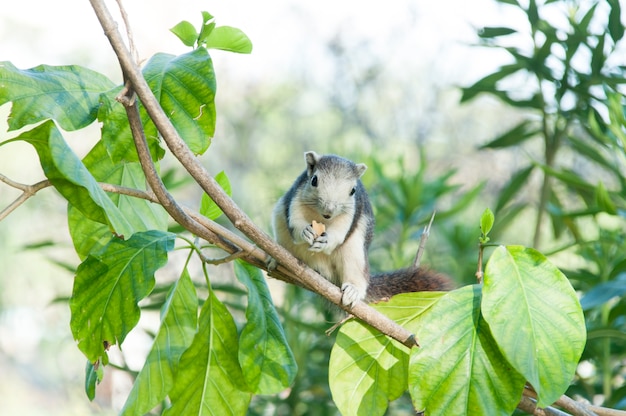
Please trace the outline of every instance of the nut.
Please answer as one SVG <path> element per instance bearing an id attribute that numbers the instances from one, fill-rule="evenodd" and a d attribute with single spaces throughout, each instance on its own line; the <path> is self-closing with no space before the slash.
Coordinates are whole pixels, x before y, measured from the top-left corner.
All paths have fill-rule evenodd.
<path id="1" fill-rule="evenodd" d="M 313 220 L 311 224 L 314 233 L 316 238 L 325 232 L 325 224 L 317 222 L 318 221 Z"/>

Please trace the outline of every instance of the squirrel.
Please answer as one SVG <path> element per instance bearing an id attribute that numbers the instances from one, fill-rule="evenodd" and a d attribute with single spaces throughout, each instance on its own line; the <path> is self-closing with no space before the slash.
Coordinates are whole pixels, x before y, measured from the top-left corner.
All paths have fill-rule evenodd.
<path id="1" fill-rule="evenodd" d="M 368 254 L 373 235 L 375 221 L 369 197 L 360 179 L 368 167 L 362 163 L 356 164 L 349 160 L 335 155 L 321 155 L 311 151 L 305 153 L 306 170 L 297 178 L 291 187 L 278 201 L 273 211 L 272 223 L 276 240 L 296 257 L 342 289 L 342 304 L 351 307 L 358 301 L 374 302 L 387 299 L 396 294 L 410 292 L 448 290 L 453 288 L 452 281 L 446 276 L 427 269 L 411 267 L 370 276 Z"/>

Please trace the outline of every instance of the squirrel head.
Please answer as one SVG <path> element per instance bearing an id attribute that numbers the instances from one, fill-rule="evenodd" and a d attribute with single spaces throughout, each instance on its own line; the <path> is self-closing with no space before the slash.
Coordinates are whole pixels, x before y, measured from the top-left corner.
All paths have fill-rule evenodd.
<path id="1" fill-rule="evenodd" d="M 335 155 L 320 155 L 311 151 L 304 154 L 307 167 L 306 173 L 307 179 L 302 196 L 305 203 L 310 206 L 314 207 L 325 220 L 329 220 L 343 213 L 354 213 L 357 194 L 364 191 L 360 178 L 368 167 L 363 163 L 356 164 L 349 160 Z"/>

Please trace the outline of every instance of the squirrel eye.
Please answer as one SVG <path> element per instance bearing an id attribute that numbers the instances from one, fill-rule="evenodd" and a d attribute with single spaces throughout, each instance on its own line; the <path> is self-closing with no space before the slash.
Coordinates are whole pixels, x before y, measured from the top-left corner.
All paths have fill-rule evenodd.
<path id="1" fill-rule="evenodd" d="M 318 185 L 318 180 L 317 175 L 314 175 L 311 180 L 311 184 L 313 187 L 317 187 Z"/>
<path id="2" fill-rule="evenodd" d="M 354 195 L 356 191 L 356 187 L 353 187 L 350 192 L 350 196 L 353 196 Z"/>

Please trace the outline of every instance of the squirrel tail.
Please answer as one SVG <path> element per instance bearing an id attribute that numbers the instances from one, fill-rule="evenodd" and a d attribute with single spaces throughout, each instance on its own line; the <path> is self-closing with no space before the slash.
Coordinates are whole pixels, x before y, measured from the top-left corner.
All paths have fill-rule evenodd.
<path id="1" fill-rule="evenodd" d="M 371 276 L 366 298 L 367 302 L 374 302 L 387 300 L 394 295 L 401 293 L 428 291 L 445 291 L 452 290 L 455 286 L 452 280 L 445 275 L 428 269 L 420 267 L 416 268 L 411 267 L 377 274 Z"/>

